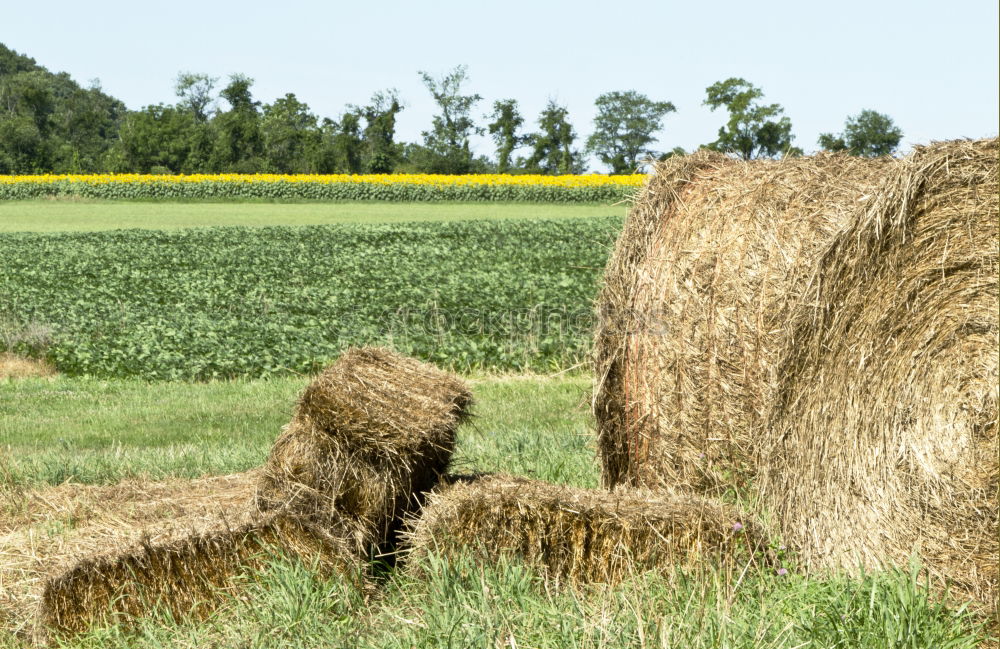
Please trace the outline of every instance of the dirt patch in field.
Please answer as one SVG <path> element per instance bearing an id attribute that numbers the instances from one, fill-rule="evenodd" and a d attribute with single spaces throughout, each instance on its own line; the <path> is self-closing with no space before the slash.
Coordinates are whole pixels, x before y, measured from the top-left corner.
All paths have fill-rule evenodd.
<path id="1" fill-rule="evenodd" d="M 45 580 L 62 572 L 82 558 L 141 543 L 163 543 L 182 538 L 224 520 L 234 526 L 245 524 L 258 474 L 251 472 L 192 480 L 176 479 L 158 482 L 131 480 L 108 486 L 68 484 L 25 492 L 0 492 L 0 626 L 24 637 L 29 634 Z"/>
<path id="2" fill-rule="evenodd" d="M 0 354 L 0 381 L 30 378 L 44 378 L 56 376 L 56 369 L 45 361 L 27 358 L 5 352 Z"/>

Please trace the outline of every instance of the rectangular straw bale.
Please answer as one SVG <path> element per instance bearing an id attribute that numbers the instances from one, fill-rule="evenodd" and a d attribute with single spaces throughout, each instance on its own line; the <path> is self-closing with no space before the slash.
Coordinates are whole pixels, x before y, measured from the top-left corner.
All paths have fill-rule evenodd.
<path id="1" fill-rule="evenodd" d="M 257 506 L 263 511 L 288 511 L 315 521 L 354 519 L 361 522 L 359 546 L 388 543 L 404 515 L 418 506 L 422 493 L 432 488 L 446 469 L 454 446 L 456 429 L 465 416 L 472 399 L 468 386 L 459 378 L 433 366 L 382 348 L 364 348 L 349 350 L 310 383 L 301 396 L 292 420 L 273 446 L 258 486 Z"/>
<path id="2" fill-rule="evenodd" d="M 131 623 L 156 611 L 167 613 L 175 619 L 198 619 L 204 617 L 230 596 L 237 595 L 240 582 L 266 565 L 276 552 L 296 558 L 328 575 L 338 574 L 358 581 L 359 562 L 341 536 L 308 522 L 282 515 L 244 524 L 234 528 L 221 527 L 158 544 L 146 542 L 115 552 L 86 558 L 45 583 L 39 610 L 40 632 L 61 636 L 75 634 L 95 626 Z"/>
<path id="3" fill-rule="evenodd" d="M 580 582 L 614 583 L 629 575 L 646 570 L 672 571 L 678 566 L 705 564 L 736 566 L 754 560 L 769 561 L 767 539 L 761 527 L 741 510 L 705 497 L 660 491 L 628 490 L 607 491 L 575 488 L 504 476 L 458 481 L 431 494 L 419 516 L 411 521 L 407 535 L 411 562 L 428 553 L 454 554 L 468 551 L 480 560 L 495 561 L 502 556 L 517 557 L 542 570 L 550 578 Z"/>

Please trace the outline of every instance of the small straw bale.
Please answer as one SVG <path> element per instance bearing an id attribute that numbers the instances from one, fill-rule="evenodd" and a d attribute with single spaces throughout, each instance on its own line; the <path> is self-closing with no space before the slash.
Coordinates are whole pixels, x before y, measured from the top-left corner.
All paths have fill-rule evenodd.
<path id="1" fill-rule="evenodd" d="M 847 568 L 893 563 L 903 565 L 916 553 L 930 570 L 994 607 L 997 598 L 998 530 L 998 366 L 1000 302 L 998 298 L 998 139 L 939 143 L 919 148 L 899 165 L 876 200 L 833 240 L 819 260 L 783 351 L 780 381 L 767 433 L 759 448 L 762 497 L 780 522 L 783 538 L 797 545 L 808 566 Z"/>
<path id="2" fill-rule="evenodd" d="M 775 161 L 741 161 L 706 151 L 660 163 L 633 205 L 604 273 L 604 285 L 597 301 L 599 323 L 595 341 L 595 410 L 605 486 L 685 487 L 716 496 L 734 484 L 744 486 L 754 473 L 751 449 L 773 389 L 778 349 L 785 334 L 785 315 L 801 298 L 802 286 L 814 261 L 859 205 L 869 200 L 892 162 L 829 154 Z"/>
<path id="3" fill-rule="evenodd" d="M 390 544 L 405 514 L 417 508 L 423 493 L 431 489 L 446 469 L 454 447 L 456 430 L 471 402 L 471 391 L 461 379 L 435 367 L 382 348 L 349 349 L 303 391 L 292 420 L 272 447 L 258 487 L 257 506 L 262 511 L 288 511 L 320 523 L 348 518 L 359 522 L 358 550 Z"/>
<path id="4" fill-rule="evenodd" d="M 253 491 L 257 478 L 254 472 L 191 480 L 172 479 L 158 482 L 130 479 L 114 485 L 85 485 L 68 483 L 57 486 L 17 492 L 8 501 L 0 494 L 0 626 L 21 638 L 29 638 L 36 620 L 44 583 L 65 572 L 79 561 L 107 554 L 110 548 L 137 547 L 144 539 L 153 544 L 164 544 L 182 537 L 219 527 L 220 521 L 228 521 L 229 527 L 237 527 L 250 520 Z"/>
<path id="5" fill-rule="evenodd" d="M 615 583 L 641 571 L 658 570 L 668 573 L 679 566 L 714 565 L 733 567 L 768 557 L 768 543 L 762 528 L 737 508 L 700 496 L 659 491 L 582 489 L 505 476 L 457 481 L 432 493 L 418 518 L 412 519 L 406 535 L 411 565 L 429 552 L 450 556 L 467 551 L 479 560 L 494 561 L 503 556 L 520 558 L 554 580 L 581 583 Z"/>
<path id="6" fill-rule="evenodd" d="M 263 567 L 278 553 L 301 560 L 326 576 L 339 575 L 353 579 L 361 586 L 359 562 L 342 538 L 312 523 L 282 514 L 232 528 L 222 527 L 158 544 L 145 542 L 113 554 L 88 558 L 45 583 L 39 610 L 40 632 L 63 637 L 81 632 L 95 625 L 131 624 L 138 618 L 157 612 L 179 619 L 202 619 L 234 594 L 235 589 Z"/>

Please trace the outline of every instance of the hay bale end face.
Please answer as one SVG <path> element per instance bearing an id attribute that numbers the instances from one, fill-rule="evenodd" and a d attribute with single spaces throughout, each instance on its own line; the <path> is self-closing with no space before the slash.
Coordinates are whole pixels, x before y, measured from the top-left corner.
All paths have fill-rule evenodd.
<path id="1" fill-rule="evenodd" d="M 67 636 L 98 626 L 134 623 L 136 619 L 158 611 L 179 619 L 200 619 L 224 602 L 238 583 L 264 567 L 277 554 L 297 558 L 328 576 L 337 574 L 355 581 L 361 586 L 359 563 L 346 541 L 330 530 L 286 516 L 279 516 L 230 529 L 220 528 L 159 545 L 142 544 L 118 553 L 86 559 L 45 583 L 40 606 L 41 633 Z"/>
<path id="2" fill-rule="evenodd" d="M 361 522 L 358 549 L 389 543 L 404 515 L 418 508 L 421 494 L 432 489 L 446 469 L 454 447 L 456 430 L 472 401 L 470 390 L 461 379 L 435 367 L 382 348 L 349 349 L 303 391 L 293 418 L 273 447 L 258 486 L 257 506 L 263 511 L 287 511 L 321 523 L 348 518 Z"/>
<path id="3" fill-rule="evenodd" d="M 779 389 L 759 454 L 762 496 L 777 515 L 784 538 L 798 546 L 806 563 L 816 567 L 873 566 L 885 561 L 904 565 L 915 552 L 931 570 L 994 607 L 997 599 L 998 518 L 998 364 L 1000 304 L 998 282 L 998 139 L 942 143 L 920 148 L 899 164 L 874 203 L 833 240 L 819 261 L 802 305 L 790 323 L 792 333 L 783 349 Z"/>
<path id="4" fill-rule="evenodd" d="M 605 486 L 689 487 L 714 496 L 733 484 L 746 484 L 754 474 L 752 446 L 773 391 L 778 351 L 786 333 L 785 320 L 799 300 L 813 262 L 861 204 L 870 199 L 892 162 L 826 154 L 808 158 L 744 162 L 706 151 L 659 164 L 631 210 L 607 267 L 597 305 L 599 325 L 595 341 L 595 413 Z"/>
<path id="5" fill-rule="evenodd" d="M 674 571 L 677 567 L 707 564 L 737 566 L 750 561 L 767 560 L 768 543 L 762 528 L 738 509 L 704 497 L 663 492 L 587 490 L 504 476 L 496 476 L 455 482 L 430 496 L 419 518 L 412 520 L 407 535 L 411 563 L 430 552 L 450 555 L 468 551 L 481 560 L 494 561 L 503 556 L 517 557 L 538 568 L 549 578 L 584 583 L 615 583 L 634 573 L 651 570 Z"/>

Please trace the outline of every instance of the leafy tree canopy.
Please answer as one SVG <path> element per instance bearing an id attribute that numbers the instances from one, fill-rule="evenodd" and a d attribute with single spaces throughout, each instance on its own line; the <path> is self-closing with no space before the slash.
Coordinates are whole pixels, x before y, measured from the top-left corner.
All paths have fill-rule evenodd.
<path id="1" fill-rule="evenodd" d="M 476 126 L 471 116 L 472 107 L 483 98 L 478 94 L 462 94 L 462 87 L 468 79 L 466 66 L 460 65 L 437 80 L 425 71 L 419 71 L 420 77 L 437 104 L 440 112 L 432 118 L 432 130 L 422 132 L 425 147 L 432 157 L 430 161 L 432 172 L 443 173 L 466 173 L 470 170 L 473 157 L 470 148 L 469 138 L 474 134 L 482 134 L 484 130 Z"/>
<path id="2" fill-rule="evenodd" d="M 507 173 L 512 168 L 512 153 L 519 147 L 528 142 L 529 136 L 518 135 L 517 131 L 523 125 L 524 120 L 519 111 L 517 101 L 513 99 L 507 99 L 494 102 L 494 112 L 487 117 L 493 120 L 488 126 L 488 130 L 497 146 L 497 173 Z"/>
<path id="3" fill-rule="evenodd" d="M 707 97 L 703 104 L 714 110 L 724 107 L 729 113 L 729 119 L 726 125 L 718 130 L 718 139 L 706 147 L 722 152 L 733 153 L 746 160 L 764 157 L 776 157 L 786 155 L 802 155 L 802 150 L 792 146 L 791 121 L 787 116 L 783 116 L 784 110 L 779 104 L 762 104 L 757 101 L 764 96 L 762 90 L 741 78 L 730 78 L 714 84 L 706 89 Z"/>
<path id="4" fill-rule="evenodd" d="M 821 148 L 830 151 L 846 151 L 852 155 L 867 157 L 876 157 L 894 154 L 904 134 L 888 115 L 866 109 L 855 116 L 847 118 L 843 132 L 839 135 L 824 133 L 819 136 L 818 143 Z"/>
<path id="5" fill-rule="evenodd" d="M 587 149 L 595 154 L 601 162 L 611 167 L 612 173 L 621 174 L 635 171 L 640 166 L 640 158 L 657 155 L 648 146 L 655 141 L 653 134 L 662 128 L 662 121 L 665 115 L 676 110 L 673 103 L 652 101 L 647 96 L 634 91 L 611 92 L 600 95 L 595 102 L 597 114 L 594 120 L 594 131 L 587 141 Z"/>
<path id="6" fill-rule="evenodd" d="M 584 173 L 585 161 L 579 151 L 571 148 L 577 134 L 568 120 L 568 109 L 550 99 L 538 120 L 540 131 L 531 135 L 530 140 L 533 150 L 525 165 L 529 171 L 548 174 L 565 174 Z"/>

